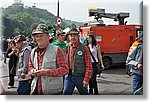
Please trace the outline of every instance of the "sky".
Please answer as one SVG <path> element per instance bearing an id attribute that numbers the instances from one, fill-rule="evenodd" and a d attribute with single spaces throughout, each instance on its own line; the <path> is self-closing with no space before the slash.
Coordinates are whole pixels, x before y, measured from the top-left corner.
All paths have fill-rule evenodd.
<path id="1" fill-rule="evenodd" d="M 105 12 L 108 13 L 114 13 L 125 12 L 130 13 L 130 17 L 125 19 L 125 21 L 128 21 L 128 24 L 141 24 L 141 17 L 140 11 L 141 7 L 140 4 L 142 0 L 59 0 L 60 4 L 60 14 L 59 14 L 61 18 L 69 19 L 70 20 L 82 22 L 85 22 L 89 21 L 94 20 L 94 17 L 89 17 L 88 14 L 88 8 L 100 8 L 105 9 Z M 58 0 L 22 0 L 22 3 L 24 3 L 24 6 L 30 6 L 30 7 L 34 5 L 39 8 L 45 9 L 54 14 L 55 15 L 57 15 L 57 4 Z M 14 0 L 0 0 L 0 6 L 5 8 L 9 6 L 14 3 Z M 108 25 L 111 24 L 118 24 L 118 23 L 113 21 L 112 19 L 104 18 L 104 23 Z"/>

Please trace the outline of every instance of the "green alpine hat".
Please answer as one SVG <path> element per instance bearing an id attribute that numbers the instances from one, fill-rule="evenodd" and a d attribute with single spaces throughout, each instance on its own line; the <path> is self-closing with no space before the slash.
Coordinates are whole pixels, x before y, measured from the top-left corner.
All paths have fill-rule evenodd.
<path id="1" fill-rule="evenodd" d="M 49 34 L 48 31 L 48 29 L 46 25 L 44 24 L 40 24 L 36 27 L 37 28 L 32 31 L 32 35 L 39 34 L 44 34 L 42 33 Z"/>
<path id="2" fill-rule="evenodd" d="M 57 34 L 57 36 L 61 35 L 65 35 L 65 32 L 61 31 L 60 30 Z"/>
<path id="3" fill-rule="evenodd" d="M 24 35 L 18 35 L 15 41 L 17 43 L 24 41 L 26 41 L 26 39 Z"/>
<path id="4" fill-rule="evenodd" d="M 69 32 L 69 34 L 79 34 L 79 32 L 76 28 L 72 28 Z"/>

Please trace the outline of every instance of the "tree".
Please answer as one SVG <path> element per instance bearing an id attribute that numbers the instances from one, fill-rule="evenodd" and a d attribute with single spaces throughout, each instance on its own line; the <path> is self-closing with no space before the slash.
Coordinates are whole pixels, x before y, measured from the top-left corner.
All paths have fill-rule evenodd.
<path id="1" fill-rule="evenodd" d="M 23 13 L 24 14 L 19 13 L 21 14 L 17 14 L 16 17 L 17 19 L 23 21 L 27 27 L 31 27 L 29 26 L 34 22 L 34 18 L 29 14 Z"/>
<path id="2" fill-rule="evenodd" d="M 21 32 L 22 31 L 18 28 L 15 28 L 13 34 L 14 35 L 16 36 L 20 34 Z"/>
<path id="3" fill-rule="evenodd" d="M 3 20 L 4 30 L 3 28 L 4 32 L 4 36 L 7 37 L 12 37 L 16 35 L 17 33 L 18 35 L 18 31 L 23 32 L 25 32 L 25 35 L 29 35 L 31 33 L 31 29 L 30 26 L 35 23 L 43 22 L 47 24 L 48 25 L 52 25 L 56 23 L 56 16 L 53 14 L 44 9 L 42 9 L 34 7 L 25 7 L 25 9 L 22 5 L 21 7 L 12 5 L 7 8 L 3 8 L 2 10 L 3 14 L 1 14 L 5 17 L 2 17 L 6 19 Z M 66 22 L 65 18 L 60 26 L 63 30 L 64 29 L 70 24 L 72 23 L 66 23 Z"/>

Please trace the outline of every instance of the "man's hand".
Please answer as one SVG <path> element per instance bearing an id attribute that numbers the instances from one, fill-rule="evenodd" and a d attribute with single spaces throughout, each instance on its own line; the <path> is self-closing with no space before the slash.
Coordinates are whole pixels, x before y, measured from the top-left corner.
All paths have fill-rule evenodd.
<path id="1" fill-rule="evenodd" d="M 101 66 L 103 71 L 105 68 L 103 64 Z"/>
<path id="2" fill-rule="evenodd" d="M 30 75 L 34 77 L 35 75 L 36 77 L 36 72 L 37 70 L 36 69 L 32 69 L 30 72 L 32 73 L 29 73 Z"/>
<path id="3" fill-rule="evenodd" d="M 22 72 L 21 74 L 21 78 L 24 79 L 25 79 L 25 73 Z"/>
<path id="4" fill-rule="evenodd" d="M 143 69 L 143 64 L 137 64 L 137 68 L 139 69 Z"/>
<path id="5" fill-rule="evenodd" d="M 40 69 L 42 70 L 38 70 L 33 73 L 37 75 L 35 76 L 46 76 L 47 72 L 47 69 Z"/>
<path id="6" fill-rule="evenodd" d="M 88 87 L 88 85 L 89 83 L 85 81 L 83 81 L 83 87 L 86 87 L 84 88 Z"/>

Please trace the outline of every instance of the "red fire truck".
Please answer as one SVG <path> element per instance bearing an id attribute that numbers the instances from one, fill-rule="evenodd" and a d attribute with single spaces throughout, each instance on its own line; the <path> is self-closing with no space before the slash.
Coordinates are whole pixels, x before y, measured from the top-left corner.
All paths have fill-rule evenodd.
<path id="1" fill-rule="evenodd" d="M 128 53 L 130 47 L 135 40 L 138 35 L 139 34 L 143 34 L 143 26 L 141 25 L 127 25 L 124 21 L 125 18 L 129 17 L 129 13 L 121 13 L 115 14 L 109 13 L 105 13 L 105 10 L 103 9 L 99 9 L 91 8 L 93 9 L 89 9 L 89 16 L 95 16 L 95 18 L 97 21 L 97 23 L 95 24 L 86 24 L 85 27 L 81 27 L 81 40 L 87 35 L 89 31 L 93 31 L 92 32 L 95 36 L 98 43 L 101 47 L 101 51 L 103 58 L 104 65 L 107 69 L 108 68 L 114 64 L 125 63 Z M 98 23 L 102 17 L 104 17 L 114 19 L 114 20 L 119 22 L 119 24 L 117 25 L 110 25 L 106 26 L 105 24 Z"/>

